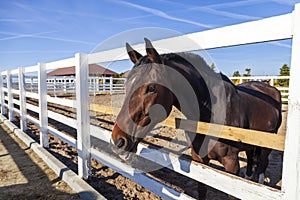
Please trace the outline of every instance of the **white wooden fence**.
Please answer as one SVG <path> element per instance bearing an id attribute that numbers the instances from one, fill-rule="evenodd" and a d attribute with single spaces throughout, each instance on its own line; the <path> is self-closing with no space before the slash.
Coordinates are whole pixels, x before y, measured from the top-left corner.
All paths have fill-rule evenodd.
<path id="1" fill-rule="evenodd" d="M 40 126 L 41 138 L 41 146 L 48 147 L 47 134 L 52 134 L 78 149 L 78 173 L 80 177 L 87 178 L 90 173 L 90 161 L 91 157 L 118 171 L 125 176 L 130 178 L 155 193 L 166 199 L 187 199 L 191 197 L 153 179 L 147 175 L 116 160 L 108 158 L 106 154 L 91 147 L 89 138 L 96 137 L 109 143 L 111 133 L 94 126 L 90 125 L 89 110 L 89 97 L 88 64 L 102 62 L 107 62 L 117 60 L 128 59 L 125 48 L 119 48 L 89 55 L 85 54 L 77 54 L 71 58 L 48 63 L 39 63 L 35 66 L 23 67 L 13 70 L 4 71 L 0 73 L 0 93 L 1 115 L 7 114 L 10 121 L 14 120 L 15 112 L 20 115 L 20 127 L 23 131 L 27 129 L 27 120 Z M 251 22 L 200 32 L 153 42 L 153 46 L 163 49 L 170 49 L 174 52 L 190 51 L 199 50 L 200 43 L 203 49 L 207 49 L 232 46 L 277 40 L 288 39 L 293 39 L 292 50 L 291 71 L 289 93 L 289 107 L 283 166 L 282 189 L 277 190 L 264 185 L 257 184 L 203 165 L 183 160 L 170 153 L 160 153 L 143 145 L 139 145 L 137 154 L 145 158 L 160 164 L 172 170 L 229 194 L 242 199 L 256 199 L 267 200 L 275 199 L 296 200 L 300 195 L 300 94 L 299 89 L 300 81 L 299 77 L 300 73 L 300 4 L 296 4 L 295 9 L 292 13 Z M 76 100 L 68 100 L 47 96 L 46 71 L 76 65 Z M 73 119 L 51 111 L 47 110 L 47 101 L 75 108 L 77 113 L 77 119 Z M 48 118 L 52 118 L 77 129 L 77 140 L 53 128 L 48 125 Z M 38 72 L 38 94 L 26 91 L 24 80 L 26 73 Z M 34 106 L 26 102 L 26 97 L 38 99 L 39 107 Z M 17 75 L 19 80 L 18 90 L 13 89 L 12 75 Z M 27 114 L 27 109 L 39 113 L 39 120 Z M 195 44 L 185 44 L 185 36 L 193 40 Z M 132 46 L 136 49 L 144 49 L 144 44 Z M 14 94 L 18 94 L 20 99 L 14 99 Z M 6 88 L 3 83 L 3 79 L 7 79 Z M 13 105 L 20 105 L 18 109 Z M 169 160 L 174 161 L 169 164 Z"/>

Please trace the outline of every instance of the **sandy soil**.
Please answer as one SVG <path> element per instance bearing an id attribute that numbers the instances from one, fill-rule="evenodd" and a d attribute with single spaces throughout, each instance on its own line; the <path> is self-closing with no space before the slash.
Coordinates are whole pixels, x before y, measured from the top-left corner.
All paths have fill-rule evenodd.
<path id="1" fill-rule="evenodd" d="M 21 141 L 1 123 L 0 126 L 0 199 L 80 199 L 78 195 L 49 168 L 36 154 Z"/>
<path id="2" fill-rule="evenodd" d="M 161 199 L 161 198 L 144 188 L 128 179 L 111 169 L 93 160 L 92 163 L 92 175 L 88 182 L 100 192 L 104 196 L 109 199 Z M 159 146 L 163 146 L 166 150 L 170 150 L 174 153 L 182 152 L 189 157 L 189 150 L 182 151 L 187 148 L 183 131 L 176 130 L 169 128 L 161 127 L 153 131 L 151 135 L 146 137 L 144 143 Z M 187 194 L 196 198 L 197 194 L 196 190 L 197 184 L 195 181 L 180 175 L 167 169 L 161 168 L 159 170 L 152 172 L 149 175 L 166 183 Z M 62 161 L 75 172 L 77 171 L 77 150 L 59 140 L 53 136 L 49 136 L 50 142 L 50 146 L 49 151 L 53 153 L 56 157 Z M 282 152 L 278 151 L 272 151 L 270 158 L 270 163 L 266 173 L 269 180 L 266 184 L 275 188 L 280 188 L 281 184 L 282 158 Z M 99 104 L 107 106 L 121 107 L 123 95 L 99 95 L 95 97 L 91 96 L 90 101 L 91 104 Z M 91 112 L 91 123 L 111 131 L 115 117 L 104 113 L 95 112 Z M 70 117 L 76 117 L 75 109 L 60 106 L 49 103 L 47 108 Z M 48 120 L 51 125 L 71 136 L 76 138 L 76 130 L 66 126 L 54 120 Z M 208 195 L 208 199 L 227 199 L 227 195 L 212 188 L 209 188 Z M 39 129 L 34 125 L 29 123 L 30 130 L 28 134 L 38 141 L 39 139 Z M 106 150 L 110 154 L 110 148 L 99 140 L 92 141 L 92 146 Z M 240 163 L 242 168 L 240 176 L 243 176 L 245 168 L 245 155 L 242 151 L 240 155 L 241 159 Z M 222 170 L 222 167 L 216 162 L 212 162 L 211 166 L 215 167 Z M 285 121 L 280 131 L 280 135 L 285 133 Z M 178 111 L 174 110 L 172 116 L 179 116 Z M 110 155 L 117 158 L 115 154 Z M 36 105 L 36 101 L 31 103 Z M 286 109 L 283 113 L 286 114 Z"/>

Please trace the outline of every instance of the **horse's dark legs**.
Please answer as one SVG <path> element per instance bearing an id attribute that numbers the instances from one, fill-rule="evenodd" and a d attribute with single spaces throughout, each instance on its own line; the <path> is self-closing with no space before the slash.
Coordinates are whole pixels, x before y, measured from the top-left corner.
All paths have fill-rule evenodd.
<path id="1" fill-rule="evenodd" d="M 268 166 L 269 161 L 268 157 L 271 152 L 271 149 L 265 148 L 261 148 L 261 151 L 259 157 L 258 168 L 258 172 L 259 178 L 258 182 L 262 184 L 264 183 L 265 176 L 265 172 Z"/>
<path id="2" fill-rule="evenodd" d="M 206 137 L 202 135 L 196 134 L 195 133 L 186 131 L 186 137 L 187 141 L 191 148 L 191 151 L 192 159 L 197 162 L 202 163 L 207 165 L 209 163 L 208 152 L 208 147 L 207 149 L 208 141 L 204 139 L 206 138 Z M 200 182 L 198 182 L 198 197 L 197 199 L 201 200 L 205 200 L 206 198 L 207 190 L 207 186 L 204 184 Z"/>
<path id="3" fill-rule="evenodd" d="M 227 172 L 236 175 L 238 175 L 240 168 L 238 156 L 238 152 L 234 152 L 222 158 L 222 163 L 224 167 Z M 228 199 L 231 200 L 237 200 L 239 199 L 233 196 L 229 195 L 228 194 Z"/>
<path id="4" fill-rule="evenodd" d="M 198 183 L 198 198 L 196 199 L 200 200 L 204 200 L 206 199 L 207 191 L 207 186 L 204 184 L 200 182 L 196 182 Z M 200 158 L 196 152 L 194 150 L 192 144 L 191 146 L 191 150 L 192 158 L 193 160 L 207 165 L 209 163 L 209 159 L 207 157 L 205 158 Z"/>
<path id="5" fill-rule="evenodd" d="M 247 150 L 246 152 L 247 158 L 247 165 L 245 177 L 246 179 L 250 180 L 253 174 L 253 167 L 254 161 L 253 163 L 254 159 L 253 160 L 254 156 L 254 151 L 252 148 L 251 150 Z"/>
<path id="6" fill-rule="evenodd" d="M 207 198 L 206 199 L 207 191 L 207 186 L 204 184 L 200 182 L 198 182 L 198 198 L 196 199 L 201 200 L 206 200 Z"/>

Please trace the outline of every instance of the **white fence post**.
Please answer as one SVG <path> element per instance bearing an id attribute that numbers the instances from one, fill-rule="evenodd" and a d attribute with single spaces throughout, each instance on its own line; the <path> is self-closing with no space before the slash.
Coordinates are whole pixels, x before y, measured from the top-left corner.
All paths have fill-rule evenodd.
<path id="1" fill-rule="evenodd" d="M 110 94 L 114 93 L 113 92 L 113 78 L 111 76 L 109 80 L 110 80 L 110 86 L 109 84 L 110 88 Z"/>
<path id="2" fill-rule="evenodd" d="M 3 80 L 3 76 L 0 72 L 0 97 L 1 103 L 0 101 L 1 105 L 1 114 L 4 115 L 6 114 L 5 110 L 4 101 L 5 103 L 4 99 L 4 95 L 3 86 L 4 88 Z"/>
<path id="3" fill-rule="evenodd" d="M 296 4 L 295 6 L 293 22 L 293 33 L 291 63 L 290 81 L 289 92 L 289 102 L 287 124 L 287 132 L 286 137 L 283 167 L 282 188 L 284 195 L 285 200 L 299 199 L 300 195 L 300 94 L 299 90 L 300 80 L 299 78 L 300 74 L 300 16 L 300 4 Z"/>
<path id="4" fill-rule="evenodd" d="M 66 78 L 68 77 L 64 76 L 62 82 L 63 80 L 62 86 L 63 84 L 63 90 L 65 95 L 67 92 L 67 82 Z"/>
<path id="5" fill-rule="evenodd" d="M 56 78 L 54 78 L 53 86 L 54 96 L 57 97 L 56 88 Z"/>
<path id="6" fill-rule="evenodd" d="M 7 72 L 7 82 L 8 98 L 8 117 L 10 121 L 14 121 L 14 110 L 13 112 L 14 106 L 13 101 L 12 84 L 12 79 L 11 72 L 9 69 Z"/>
<path id="7" fill-rule="evenodd" d="M 26 105 L 26 93 L 24 72 L 24 68 L 23 67 L 19 67 L 19 73 L 18 77 L 19 85 L 19 91 L 20 109 L 20 127 L 22 131 L 26 131 L 27 129 L 26 114 L 27 116 Z"/>
<path id="8" fill-rule="evenodd" d="M 39 104 L 39 111 L 40 131 L 40 143 L 43 147 L 47 148 L 49 147 L 48 136 L 48 120 L 47 101 L 47 84 L 46 65 L 43 63 L 38 63 L 38 84 Z"/>
<path id="9" fill-rule="evenodd" d="M 78 175 L 86 180 L 90 174 L 91 159 L 90 152 L 90 130 L 89 125 L 90 127 L 89 104 L 89 85 L 88 58 L 87 54 L 76 53 L 75 57 L 76 61 L 75 67 L 76 65 L 76 97 L 77 107 L 76 105 L 77 111 L 77 138 L 78 160 Z"/>
<path id="10" fill-rule="evenodd" d="M 32 76 L 30 80 L 31 88 L 31 92 L 35 92 L 33 90 L 33 85 L 34 85 L 33 81 L 33 77 Z"/>
<path id="11" fill-rule="evenodd" d="M 95 97 L 96 95 L 97 90 L 96 92 L 97 88 L 96 82 L 97 78 L 97 77 L 93 77 L 93 93 Z"/>
<path id="12" fill-rule="evenodd" d="M 274 86 L 274 77 L 271 77 L 270 81 L 270 85 L 273 86 Z"/>

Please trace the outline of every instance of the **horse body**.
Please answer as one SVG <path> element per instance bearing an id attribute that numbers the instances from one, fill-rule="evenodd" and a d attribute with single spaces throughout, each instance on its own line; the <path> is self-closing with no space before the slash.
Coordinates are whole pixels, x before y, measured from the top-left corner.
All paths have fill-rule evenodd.
<path id="1" fill-rule="evenodd" d="M 185 115 L 187 119 L 226 125 L 269 132 L 276 133 L 281 123 L 281 98 L 278 90 L 266 84 L 257 82 L 251 82 L 245 83 L 235 86 L 225 75 L 216 73 L 209 68 L 203 59 L 199 56 L 191 54 L 169 54 L 159 55 L 153 47 L 150 41 L 146 40 L 146 48 L 147 56 L 142 56 L 127 44 L 127 50 L 130 58 L 135 64 L 135 65 L 128 78 L 126 89 L 127 93 L 121 111 L 117 117 L 115 125 L 112 132 L 112 141 L 118 153 L 125 159 L 129 159 L 131 153 L 136 151 L 137 145 L 156 124 L 163 120 L 170 114 L 172 106 L 176 107 Z M 254 154 L 258 151 L 257 157 L 259 164 L 258 168 L 259 174 L 264 174 L 268 163 L 269 149 L 256 147 L 246 144 L 211 137 L 190 132 L 186 132 L 187 139 L 190 144 L 192 156 L 193 160 L 206 164 L 212 159 L 217 160 L 222 163 L 226 171 L 233 174 L 239 174 L 239 168 L 238 152 L 246 150 L 247 156 L 247 175 L 251 176 Z M 186 79 L 194 93 L 192 96 L 183 86 L 176 74 L 179 74 Z M 206 192 L 206 188 L 200 187 L 200 198 L 205 198 Z M 263 181 L 264 175 L 259 180 Z M 174 72 L 170 76 L 170 70 Z M 160 109 L 151 109 L 154 107 Z"/>

